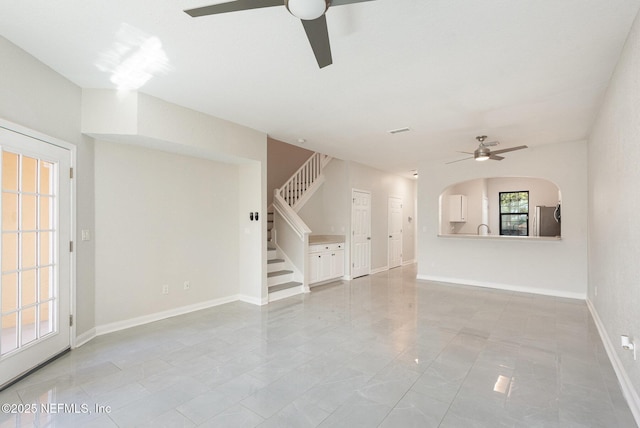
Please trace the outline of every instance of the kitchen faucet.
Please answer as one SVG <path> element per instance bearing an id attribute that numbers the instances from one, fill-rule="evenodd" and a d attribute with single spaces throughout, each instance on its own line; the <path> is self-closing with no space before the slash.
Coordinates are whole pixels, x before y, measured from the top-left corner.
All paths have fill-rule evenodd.
<path id="1" fill-rule="evenodd" d="M 477 235 L 480 235 L 480 229 L 482 226 L 486 226 L 487 230 L 487 234 L 491 234 L 491 231 L 488 225 L 483 223 L 484 224 L 480 224 L 477 228 Z"/>

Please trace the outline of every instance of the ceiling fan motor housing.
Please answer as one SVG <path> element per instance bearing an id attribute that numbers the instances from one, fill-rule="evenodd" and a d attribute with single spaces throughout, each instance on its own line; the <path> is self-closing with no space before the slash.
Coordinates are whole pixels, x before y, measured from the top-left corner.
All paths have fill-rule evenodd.
<path id="1" fill-rule="evenodd" d="M 330 0 L 285 0 L 285 5 L 290 13 L 294 16 L 302 20 L 314 20 L 322 16 L 327 10 L 330 4 Z"/>
<path id="2" fill-rule="evenodd" d="M 474 159 L 479 160 L 484 160 L 489 159 L 490 155 L 490 149 L 487 147 L 482 146 L 475 150 L 474 155 Z"/>

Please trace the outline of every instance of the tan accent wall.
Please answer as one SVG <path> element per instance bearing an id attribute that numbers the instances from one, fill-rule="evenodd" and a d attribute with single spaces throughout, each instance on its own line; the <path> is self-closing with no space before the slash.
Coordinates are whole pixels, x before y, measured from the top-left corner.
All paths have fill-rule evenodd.
<path id="1" fill-rule="evenodd" d="M 314 152 L 303 148 L 288 144 L 268 137 L 267 144 L 267 207 L 273 202 L 273 194 L 275 189 L 280 187 L 312 156 Z"/>

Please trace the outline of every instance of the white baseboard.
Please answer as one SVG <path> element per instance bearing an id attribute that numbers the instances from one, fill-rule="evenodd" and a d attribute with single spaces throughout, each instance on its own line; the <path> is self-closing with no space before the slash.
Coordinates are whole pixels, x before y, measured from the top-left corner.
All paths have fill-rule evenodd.
<path id="1" fill-rule="evenodd" d="M 586 298 L 587 305 L 593 318 L 608 356 L 616 374 L 624 396 L 634 417 L 637 425 L 640 426 L 640 397 L 628 375 L 616 351 L 616 346 L 612 343 L 604 326 L 597 312 L 590 299 Z"/>
<path id="2" fill-rule="evenodd" d="M 497 283 L 455 278 L 426 275 L 417 275 L 416 279 L 443 283 L 465 285 L 497 289 L 508 291 L 536 294 L 548 296 L 558 297 L 582 300 L 586 300 L 586 293 L 567 292 L 558 290 L 538 288 Z"/>
<path id="3" fill-rule="evenodd" d="M 259 306 L 267 305 L 268 301 L 268 297 L 264 298 L 259 298 L 251 296 L 243 295 L 237 295 L 237 300 L 247 303 L 252 304 Z"/>
<path id="4" fill-rule="evenodd" d="M 383 272 L 390 270 L 389 265 L 378 268 L 372 269 L 371 269 L 370 273 L 371 275 Z M 415 263 L 415 259 L 411 259 L 413 260 L 403 261 L 400 266 L 404 267 L 405 266 Z"/>
<path id="5" fill-rule="evenodd" d="M 369 275 L 373 275 L 379 273 L 384 272 L 389 270 L 389 266 L 384 266 L 379 268 L 371 269 Z M 414 259 L 401 263 L 402 268 L 403 267 L 412 264 L 416 263 L 416 259 Z M 353 278 L 349 275 L 345 275 L 341 278 L 344 280 L 352 280 Z"/>
<path id="6" fill-rule="evenodd" d="M 301 284 L 300 286 L 290 288 L 278 291 L 271 293 L 268 298 L 269 302 L 272 302 L 304 293 L 305 292 L 304 288 Z"/>
<path id="7" fill-rule="evenodd" d="M 171 309 L 130 319 L 115 322 L 98 326 L 94 329 L 97 336 L 149 323 L 180 315 L 232 302 L 240 300 L 239 294 L 226 297 L 207 301 Z"/>
<path id="8" fill-rule="evenodd" d="M 314 288 L 315 287 L 329 284 L 339 282 L 345 279 L 343 278 L 345 277 L 335 277 L 337 278 L 333 278 L 322 281 L 316 282 L 309 285 L 310 290 Z"/>
<path id="9" fill-rule="evenodd" d="M 85 332 L 80 335 L 76 336 L 75 341 L 75 342 L 72 347 L 74 349 L 79 347 L 85 344 L 91 340 L 96 337 L 96 330 L 95 328 L 91 328 L 91 329 Z"/>
<path id="10" fill-rule="evenodd" d="M 260 299 L 254 297 L 243 295 L 235 295 L 227 297 L 208 301 L 195 304 L 172 309 L 165 311 L 125 320 L 98 326 L 87 331 L 76 337 L 75 342 L 72 347 L 75 349 L 87 343 L 97 336 L 133 327 L 192 312 L 236 301 L 240 301 L 260 306 L 268 304 L 268 298 Z"/>
<path id="11" fill-rule="evenodd" d="M 371 268 L 370 273 L 371 275 L 383 272 L 389 270 L 388 266 L 383 266 L 383 267 L 372 269 Z"/>

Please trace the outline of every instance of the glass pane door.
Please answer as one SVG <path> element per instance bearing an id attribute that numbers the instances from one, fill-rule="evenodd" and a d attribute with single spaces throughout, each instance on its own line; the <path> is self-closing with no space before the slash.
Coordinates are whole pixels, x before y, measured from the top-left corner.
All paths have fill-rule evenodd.
<path id="1" fill-rule="evenodd" d="M 71 184 L 69 173 L 71 154 L 69 150 L 36 138 L 32 138 L 22 133 L 17 133 L 0 126 L 0 258 L 0 388 L 13 380 L 68 348 L 70 344 L 71 328 L 68 321 L 71 309 L 71 256 L 69 250 L 71 231 Z"/>
<path id="2" fill-rule="evenodd" d="M 53 208 L 56 204 L 56 196 L 54 190 L 55 164 L 45 160 L 3 150 L 2 155 L 2 234 L 1 297 L 1 320 L 2 334 L 0 344 L 0 356 L 4 356 L 15 351 L 56 331 L 57 288 L 54 280 L 56 276 L 56 221 Z"/>

